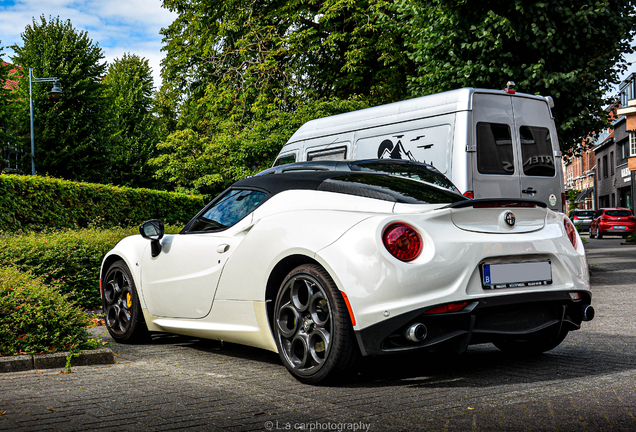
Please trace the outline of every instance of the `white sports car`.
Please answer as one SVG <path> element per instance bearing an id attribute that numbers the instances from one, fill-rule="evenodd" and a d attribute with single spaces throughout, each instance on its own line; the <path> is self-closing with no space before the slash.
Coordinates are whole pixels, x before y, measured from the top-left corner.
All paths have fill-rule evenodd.
<path id="1" fill-rule="evenodd" d="M 464 352 L 469 344 L 492 343 L 505 352 L 538 353 L 552 349 L 593 315 L 587 264 L 581 239 L 567 216 L 550 211 L 542 202 L 518 199 L 469 200 L 447 188 L 425 182 L 387 174 L 359 171 L 307 170 L 260 175 L 237 182 L 197 214 L 178 235 L 164 235 L 163 224 L 155 219 L 140 225 L 141 235 L 124 238 L 104 259 L 100 276 L 104 311 L 109 332 L 117 342 L 132 342 L 147 337 L 150 332 L 167 332 L 245 344 L 277 352 L 285 366 L 300 382 L 317 383 L 353 372 L 362 357 L 414 350 Z"/>

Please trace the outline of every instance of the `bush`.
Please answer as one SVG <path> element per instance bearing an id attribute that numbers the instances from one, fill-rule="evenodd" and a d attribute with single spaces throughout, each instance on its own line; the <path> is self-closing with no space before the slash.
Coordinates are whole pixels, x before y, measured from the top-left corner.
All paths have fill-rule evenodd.
<path id="1" fill-rule="evenodd" d="M 55 286 L 48 286 L 39 279 L 28 273 L 23 273 L 14 268 L 0 268 L 0 355 L 10 355 L 88 349 L 98 347 L 98 342 L 90 339 L 86 330 L 89 323 L 88 317 L 64 295 L 60 294 Z"/>
<path id="2" fill-rule="evenodd" d="M 204 206 L 204 197 L 176 193 L 84 183 L 34 176 L 0 175 L 0 231 L 6 231 L 58 229 L 96 226 L 108 228 L 116 226 L 126 226 L 137 225 L 146 220 L 155 218 L 160 219 L 169 224 L 184 224 Z"/>
<path id="3" fill-rule="evenodd" d="M 42 278 L 45 283 L 56 283 L 61 291 L 80 306 L 87 308 L 102 307 L 99 292 L 99 269 L 104 256 L 111 249 L 123 238 L 138 233 L 138 227 L 132 228 L 116 228 L 105 230 L 95 228 L 54 232 L 28 233 L 11 236 L 0 236 L 0 266 L 14 266 L 22 271 L 29 271 Z M 180 227 L 168 226 L 166 232 L 176 232 Z"/>
<path id="4" fill-rule="evenodd" d="M 94 228 L 75 231 L 69 230 L 59 232 L 43 233 L 26 233 L 21 235 L 0 237 L 0 266 L 12 265 L 23 271 L 30 271 L 34 274 L 43 278 L 44 283 L 57 282 L 61 291 L 66 294 L 78 304 L 84 307 L 93 307 L 100 304 L 99 289 L 99 269 L 104 256 L 118 241 L 127 236 L 138 233 L 137 228 L 102 230 Z"/>

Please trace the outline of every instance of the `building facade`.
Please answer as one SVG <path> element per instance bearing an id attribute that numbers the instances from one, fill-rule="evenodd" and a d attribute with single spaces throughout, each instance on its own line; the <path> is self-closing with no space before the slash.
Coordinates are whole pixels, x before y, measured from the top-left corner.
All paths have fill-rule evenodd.
<path id="1" fill-rule="evenodd" d="M 616 205 L 622 207 L 629 208 L 634 212 L 635 183 L 636 159 L 636 73 L 632 73 L 627 79 L 622 82 L 619 88 L 619 92 L 621 108 L 617 110 L 618 117 L 614 123 L 615 139 L 616 174 L 614 180 L 616 192 Z"/>
<path id="2" fill-rule="evenodd" d="M 565 191 L 579 191 L 574 203 L 574 208 L 589 209 L 593 209 L 596 207 L 594 190 L 595 186 L 595 176 L 596 160 L 594 152 L 590 146 L 583 143 L 579 149 L 580 155 L 575 156 L 563 157 L 562 162 L 564 178 Z M 569 207 L 568 211 L 573 209 Z"/>

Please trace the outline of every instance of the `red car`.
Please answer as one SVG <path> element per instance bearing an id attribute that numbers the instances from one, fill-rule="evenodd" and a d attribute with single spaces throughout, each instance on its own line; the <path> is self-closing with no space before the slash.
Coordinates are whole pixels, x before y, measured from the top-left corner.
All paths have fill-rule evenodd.
<path id="1" fill-rule="evenodd" d="M 636 231 L 636 217 L 634 217 L 630 209 L 622 208 L 605 208 L 597 211 L 595 216 L 590 225 L 590 238 L 596 237 L 600 239 L 605 235 L 619 235 L 624 237 L 628 236 Z"/>

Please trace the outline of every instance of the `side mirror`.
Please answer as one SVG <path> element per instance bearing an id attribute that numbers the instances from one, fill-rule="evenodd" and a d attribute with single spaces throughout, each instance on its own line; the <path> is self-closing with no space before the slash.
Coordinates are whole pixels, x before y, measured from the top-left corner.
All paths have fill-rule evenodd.
<path id="1" fill-rule="evenodd" d="M 160 241 L 163 237 L 165 232 L 163 222 L 158 220 L 149 220 L 140 225 L 139 230 L 141 235 L 145 238 L 151 240 L 151 254 L 153 258 L 159 255 L 162 249 Z"/>

